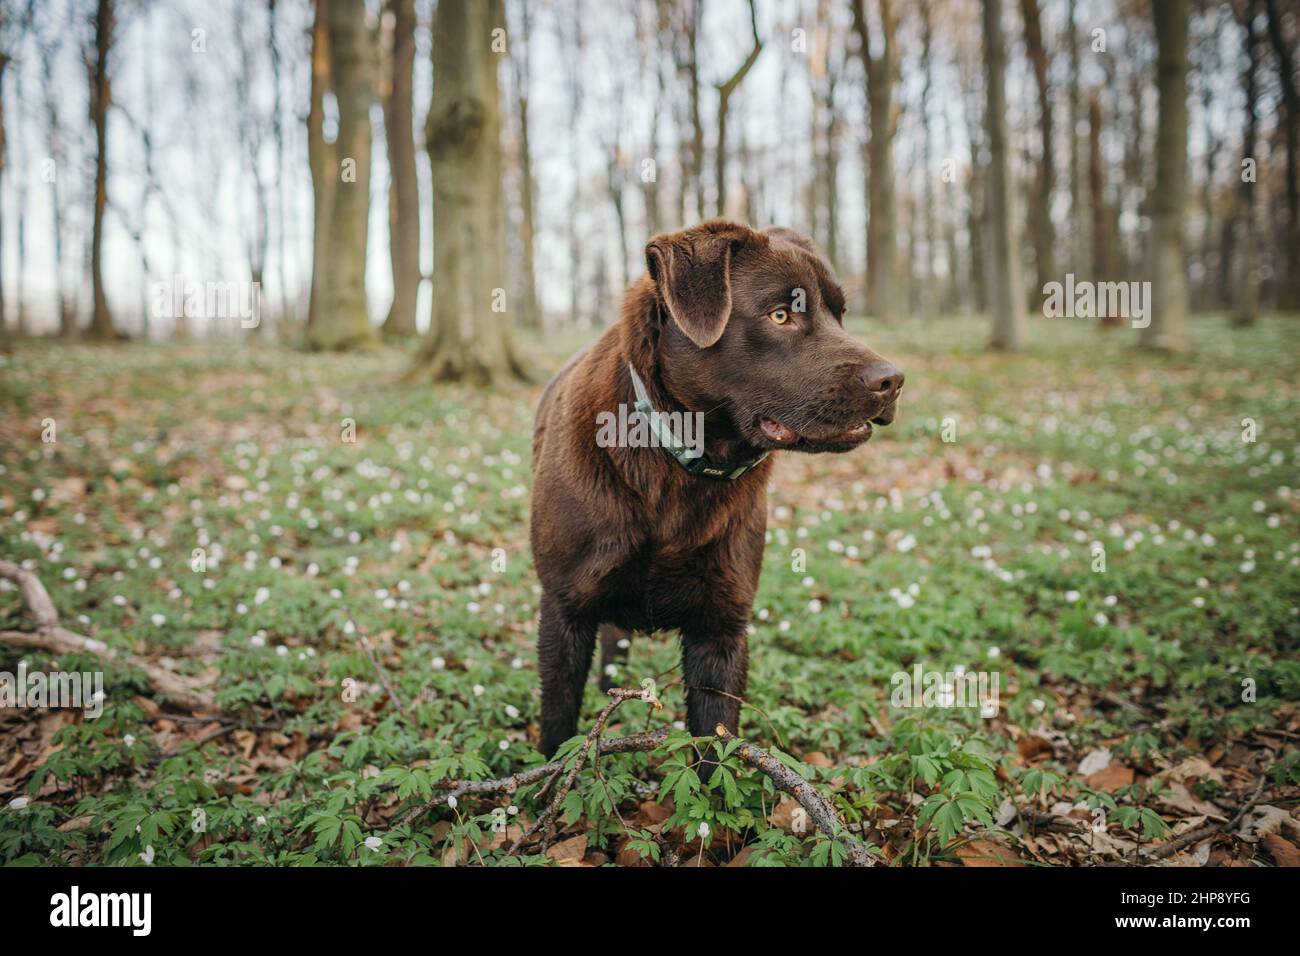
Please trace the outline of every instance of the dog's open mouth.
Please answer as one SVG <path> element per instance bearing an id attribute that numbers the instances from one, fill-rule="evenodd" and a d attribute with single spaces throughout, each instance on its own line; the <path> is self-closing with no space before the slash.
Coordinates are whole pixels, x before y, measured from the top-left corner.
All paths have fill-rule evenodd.
<path id="1" fill-rule="evenodd" d="M 802 435 L 786 425 L 770 417 L 761 416 L 758 423 L 763 436 L 777 445 L 789 447 L 818 447 L 851 446 L 866 441 L 871 437 L 873 430 L 872 422 L 866 421 L 852 427 L 835 432 L 813 435 Z"/>

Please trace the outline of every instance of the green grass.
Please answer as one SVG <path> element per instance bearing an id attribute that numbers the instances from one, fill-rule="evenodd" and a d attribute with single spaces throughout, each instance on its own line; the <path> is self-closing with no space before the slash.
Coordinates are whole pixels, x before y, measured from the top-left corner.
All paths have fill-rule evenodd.
<path id="1" fill-rule="evenodd" d="M 104 716 L 0 709 L 0 862 L 140 864 L 238 864 L 503 862 L 500 806 L 535 817 L 533 793 L 466 799 L 407 828 L 392 823 L 445 778 L 498 776 L 542 760 L 533 747 L 539 708 L 534 641 L 538 591 L 527 548 L 531 415 L 540 387 L 480 391 L 400 385 L 401 353 L 330 357 L 267 349 L 134 346 L 96 348 L 28 342 L 0 361 L 0 554 L 38 570 L 68 627 L 210 681 L 224 713 L 196 722 L 151 694 L 143 675 L 110 665 Z M 784 457 L 771 487 L 768 546 L 753 625 L 749 695 L 740 734 L 790 756 L 890 863 L 953 862 L 961 845 L 1002 834 L 997 811 L 1100 806 L 1119 846 L 1153 841 L 1185 817 L 1165 799 L 1166 770 L 1205 754 L 1236 791 L 1271 764 L 1277 802 L 1295 799 L 1295 703 L 1300 697 L 1300 541 L 1296 536 L 1300 323 L 1273 317 L 1244 332 L 1210 318 L 1195 321 L 1196 355 L 1177 359 L 1135 352 L 1130 331 L 1103 334 L 1084 320 L 1037 320 L 1034 349 L 1016 357 L 984 353 L 984 324 L 962 319 L 856 331 L 907 372 L 900 420 L 851 456 Z M 563 836 L 588 836 L 588 862 L 629 861 L 672 847 L 696 862 L 779 865 L 835 863 L 841 850 L 816 834 L 774 824 L 771 784 L 730 759 L 702 790 L 678 733 L 660 753 L 602 758 L 599 776 L 586 769 L 565 807 Z M 996 717 L 958 707 L 893 708 L 891 676 L 919 664 L 926 671 L 995 671 L 1001 692 Z M 625 703 L 606 732 L 616 734 L 685 718 L 673 635 L 637 636 L 621 684 L 656 676 L 664 711 Z M 1080 757 L 1103 745 L 1136 774 L 1132 786 L 1092 789 L 1077 771 Z M 371 641 L 405 709 L 394 705 L 348 624 L 348 608 Z M 1099 850 L 1055 854 L 1031 839 L 1014 851 L 1028 862 L 1097 862 Z M 28 670 L 97 670 L 94 657 L 30 654 Z M 0 590 L 0 631 L 32 628 L 14 590 Z M 552 343 L 538 365 L 556 368 L 573 342 Z M 604 703 L 591 682 L 583 727 Z M 14 670 L 21 653 L 0 646 L 0 669 Z M 58 441 L 41 442 L 44 419 L 53 419 Z M 1196 779 L 1196 795 L 1213 795 L 1215 780 Z M 1255 421 L 1256 441 L 1243 441 L 1243 419 Z"/>

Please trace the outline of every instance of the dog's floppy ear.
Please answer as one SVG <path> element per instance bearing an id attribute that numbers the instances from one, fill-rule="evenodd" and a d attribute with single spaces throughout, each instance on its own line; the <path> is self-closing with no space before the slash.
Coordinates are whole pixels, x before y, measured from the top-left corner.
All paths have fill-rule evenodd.
<path id="1" fill-rule="evenodd" d="M 702 348 L 713 346 L 722 335 L 731 312 L 730 268 L 732 254 L 757 234 L 746 226 L 722 220 L 712 220 L 692 228 L 654 237 L 646 246 L 647 267 L 661 301 L 673 319 L 694 344 Z"/>

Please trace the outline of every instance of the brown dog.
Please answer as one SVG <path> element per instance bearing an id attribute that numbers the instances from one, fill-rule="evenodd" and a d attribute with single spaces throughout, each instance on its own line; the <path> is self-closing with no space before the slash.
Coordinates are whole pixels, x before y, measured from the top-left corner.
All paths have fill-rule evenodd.
<path id="1" fill-rule="evenodd" d="M 735 734 L 747 677 L 747 629 L 759 575 L 766 528 L 766 489 L 774 450 L 845 452 L 870 439 L 873 423 L 890 424 L 904 378 L 898 369 L 843 331 L 844 295 L 829 266 L 809 240 L 787 229 L 756 230 L 729 221 L 713 220 L 677 233 L 657 236 L 645 247 L 648 270 L 625 294 L 621 322 L 568 362 L 547 386 L 537 410 L 533 450 L 532 550 L 542 587 L 538 659 L 542 684 L 542 751 L 549 756 L 574 733 L 599 627 L 606 655 L 633 630 L 680 630 L 690 733 L 712 736 L 719 722 Z M 703 413 L 703 458 L 669 447 L 601 447 L 597 422 L 636 406 L 640 389 L 642 411 Z"/>

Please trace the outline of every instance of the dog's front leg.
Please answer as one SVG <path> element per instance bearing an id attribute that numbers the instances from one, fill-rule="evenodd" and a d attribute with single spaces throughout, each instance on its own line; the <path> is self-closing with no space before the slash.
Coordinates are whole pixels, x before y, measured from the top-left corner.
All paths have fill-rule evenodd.
<path id="1" fill-rule="evenodd" d="M 688 727 L 694 736 L 715 736 L 717 724 L 721 724 L 733 735 L 738 733 L 740 707 L 747 685 L 748 650 L 746 629 L 742 623 L 716 632 L 697 634 L 687 630 L 683 632 L 683 672 L 687 689 Z M 706 782 L 717 764 L 706 758 L 700 769 L 700 778 Z"/>
<path id="2" fill-rule="evenodd" d="M 542 689 L 541 750 L 549 758 L 563 742 L 576 734 L 583 693 L 593 654 L 596 634 L 596 622 L 568 610 L 551 593 L 544 593 L 541 600 L 538 650 Z"/>

